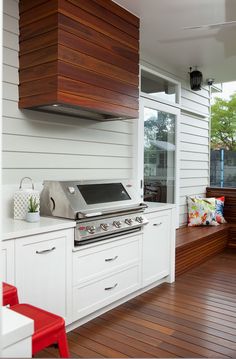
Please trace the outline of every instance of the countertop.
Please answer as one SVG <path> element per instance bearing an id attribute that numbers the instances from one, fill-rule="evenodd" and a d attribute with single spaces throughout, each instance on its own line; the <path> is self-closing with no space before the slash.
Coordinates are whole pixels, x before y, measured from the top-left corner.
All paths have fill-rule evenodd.
<path id="1" fill-rule="evenodd" d="M 40 217 L 40 221 L 33 223 L 26 222 L 25 220 L 15 220 L 11 218 L 3 218 L 2 222 L 3 228 L 2 234 L 3 236 L 2 240 L 8 240 L 42 233 L 65 229 L 72 228 L 76 226 L 76 222 L 72 220 L 55 218 L 47 217 Z M 160 211 L 167 210 L 175 208 L 175 205 L 171 204 L 152 202 L 145 202 L 149 208 L 145 209 L 145 213 L 159 212 Z"/>
<path id="2" fill-rule="evenodd" d="M 26 338 L 32 335 L 33 335 L 34 329 L 34 324 L 33 320 L 27 317 L 15 312 L 11 310 L 6 307 L 2 307 L 1 309 L 2 319 L 2 340 L 3 348 L 5 348 L 16 343 L 17 342 Z"/>
<path id="3" fill-rule="evenodd" d="M 149 213 L 156 212 L 160 211 L 167 210 L 175 208 L 175 206 L 176 205 L 167 203 L 151 202 L 143 202 L 149 207 L 147 208 L 146 208 L 144 213 Z"/>
<path id="4" fill-rule="evenodd" d="M 40 221 L 33 223 L 26 222 L 25 220 L 16 220 L 9 218 L 3 218 L 2 222 L 3 230 L 2 229 L 3 240 L 7 240 L 22 237 L 53 231 L 66 229 L 76 227 L 76 222 L 72 220 L 61 219 L 48 217 L 40 217 Z"/>

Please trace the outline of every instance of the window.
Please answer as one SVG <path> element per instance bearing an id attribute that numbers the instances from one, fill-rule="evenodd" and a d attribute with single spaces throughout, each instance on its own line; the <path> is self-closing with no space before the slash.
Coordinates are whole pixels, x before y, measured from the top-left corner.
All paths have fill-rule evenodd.
<path id="1" fill-rule="evenodd" d="M 140 117 L 138 133 L 137 160 L 137 175 L 143 185 L 141 189 L 141 195 L 146 202 L 176 203 L 177 227 L 179 218 L 178 213 L 179 192 L 178 155 L 178 142 L 179 138 L 178 131 L 178 126 L 180 114 L 179 102 L 180 96 L 180 83 L 162 76 L 142 67 L 141 74 L 141 84 Z"/>
<path id="2" fill-rule="evenodd" d="M 173 80 L 169 80 L 168 78 L 160 76 L 143 68 L 141 71 L 141 90 L 142 96 L 154 99 L 154 100 L 158 100 L 162 102 L 173 104 L 179 104 L 179 84 Z"/>
<path id="3" fill-rule="evenodd" d="M 176 195 L 176 125 L 177 114 L 172 112 L 172 108 L 165 108 L 158 106 L 155 102 L 151 103 L 150 101 L 144 99 L 143 104 L 144 132 L 144 200 L 152 202 L 175 203 Z"/>

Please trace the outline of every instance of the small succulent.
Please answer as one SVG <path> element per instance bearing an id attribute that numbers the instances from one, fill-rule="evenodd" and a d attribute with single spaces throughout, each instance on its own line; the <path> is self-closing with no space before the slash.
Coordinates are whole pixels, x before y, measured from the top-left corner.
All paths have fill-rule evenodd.
<path id="1" fill-rule="evenodd" d="M 39 208 L 39 203 L 37 199 L 35 197 L 31 196 L 29 199 L 28 212 L 33 213 L 38 212 Z"/>

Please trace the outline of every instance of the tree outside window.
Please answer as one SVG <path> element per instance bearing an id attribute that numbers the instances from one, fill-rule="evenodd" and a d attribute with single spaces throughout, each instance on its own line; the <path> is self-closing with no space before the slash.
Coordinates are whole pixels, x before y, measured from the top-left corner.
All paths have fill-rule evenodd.
<path id="1" fill-rule="evenodd" d="M 215 97 L 214 102 L 211 108 L 211 184 L 212 186 L 227 187 L 236 187 L 236 82 L 235 85 L 235 91 L 228 99 Z"/>

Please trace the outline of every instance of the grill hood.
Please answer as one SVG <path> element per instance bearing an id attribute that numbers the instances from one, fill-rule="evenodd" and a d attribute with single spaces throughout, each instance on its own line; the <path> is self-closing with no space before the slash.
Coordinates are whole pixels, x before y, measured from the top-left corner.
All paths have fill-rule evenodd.
<path id="1" fill-rule="evenodd" d="M 116 213 L 131 211 L 143 210 L 146 207 L 140 200 L 135 189 L 129 181 L 113 181 L 44 181 L 44 187 L 41 193 L 40 205 L 41 215 L 52 216 L 73 219 L 78 219 L 94 217 Z"/>
<path id="2" fill-rule="evenodd" d="M 124 119 L 138 118 L 139 78 L 139 19 L 110 0 L 102 1 L 86 0 L 63 0 L 32 2 L 21 0 L 19 4 L 20 8 L 20 35 L 19 108 L 58 113 L 77 117 L 102 121 Z"/>

